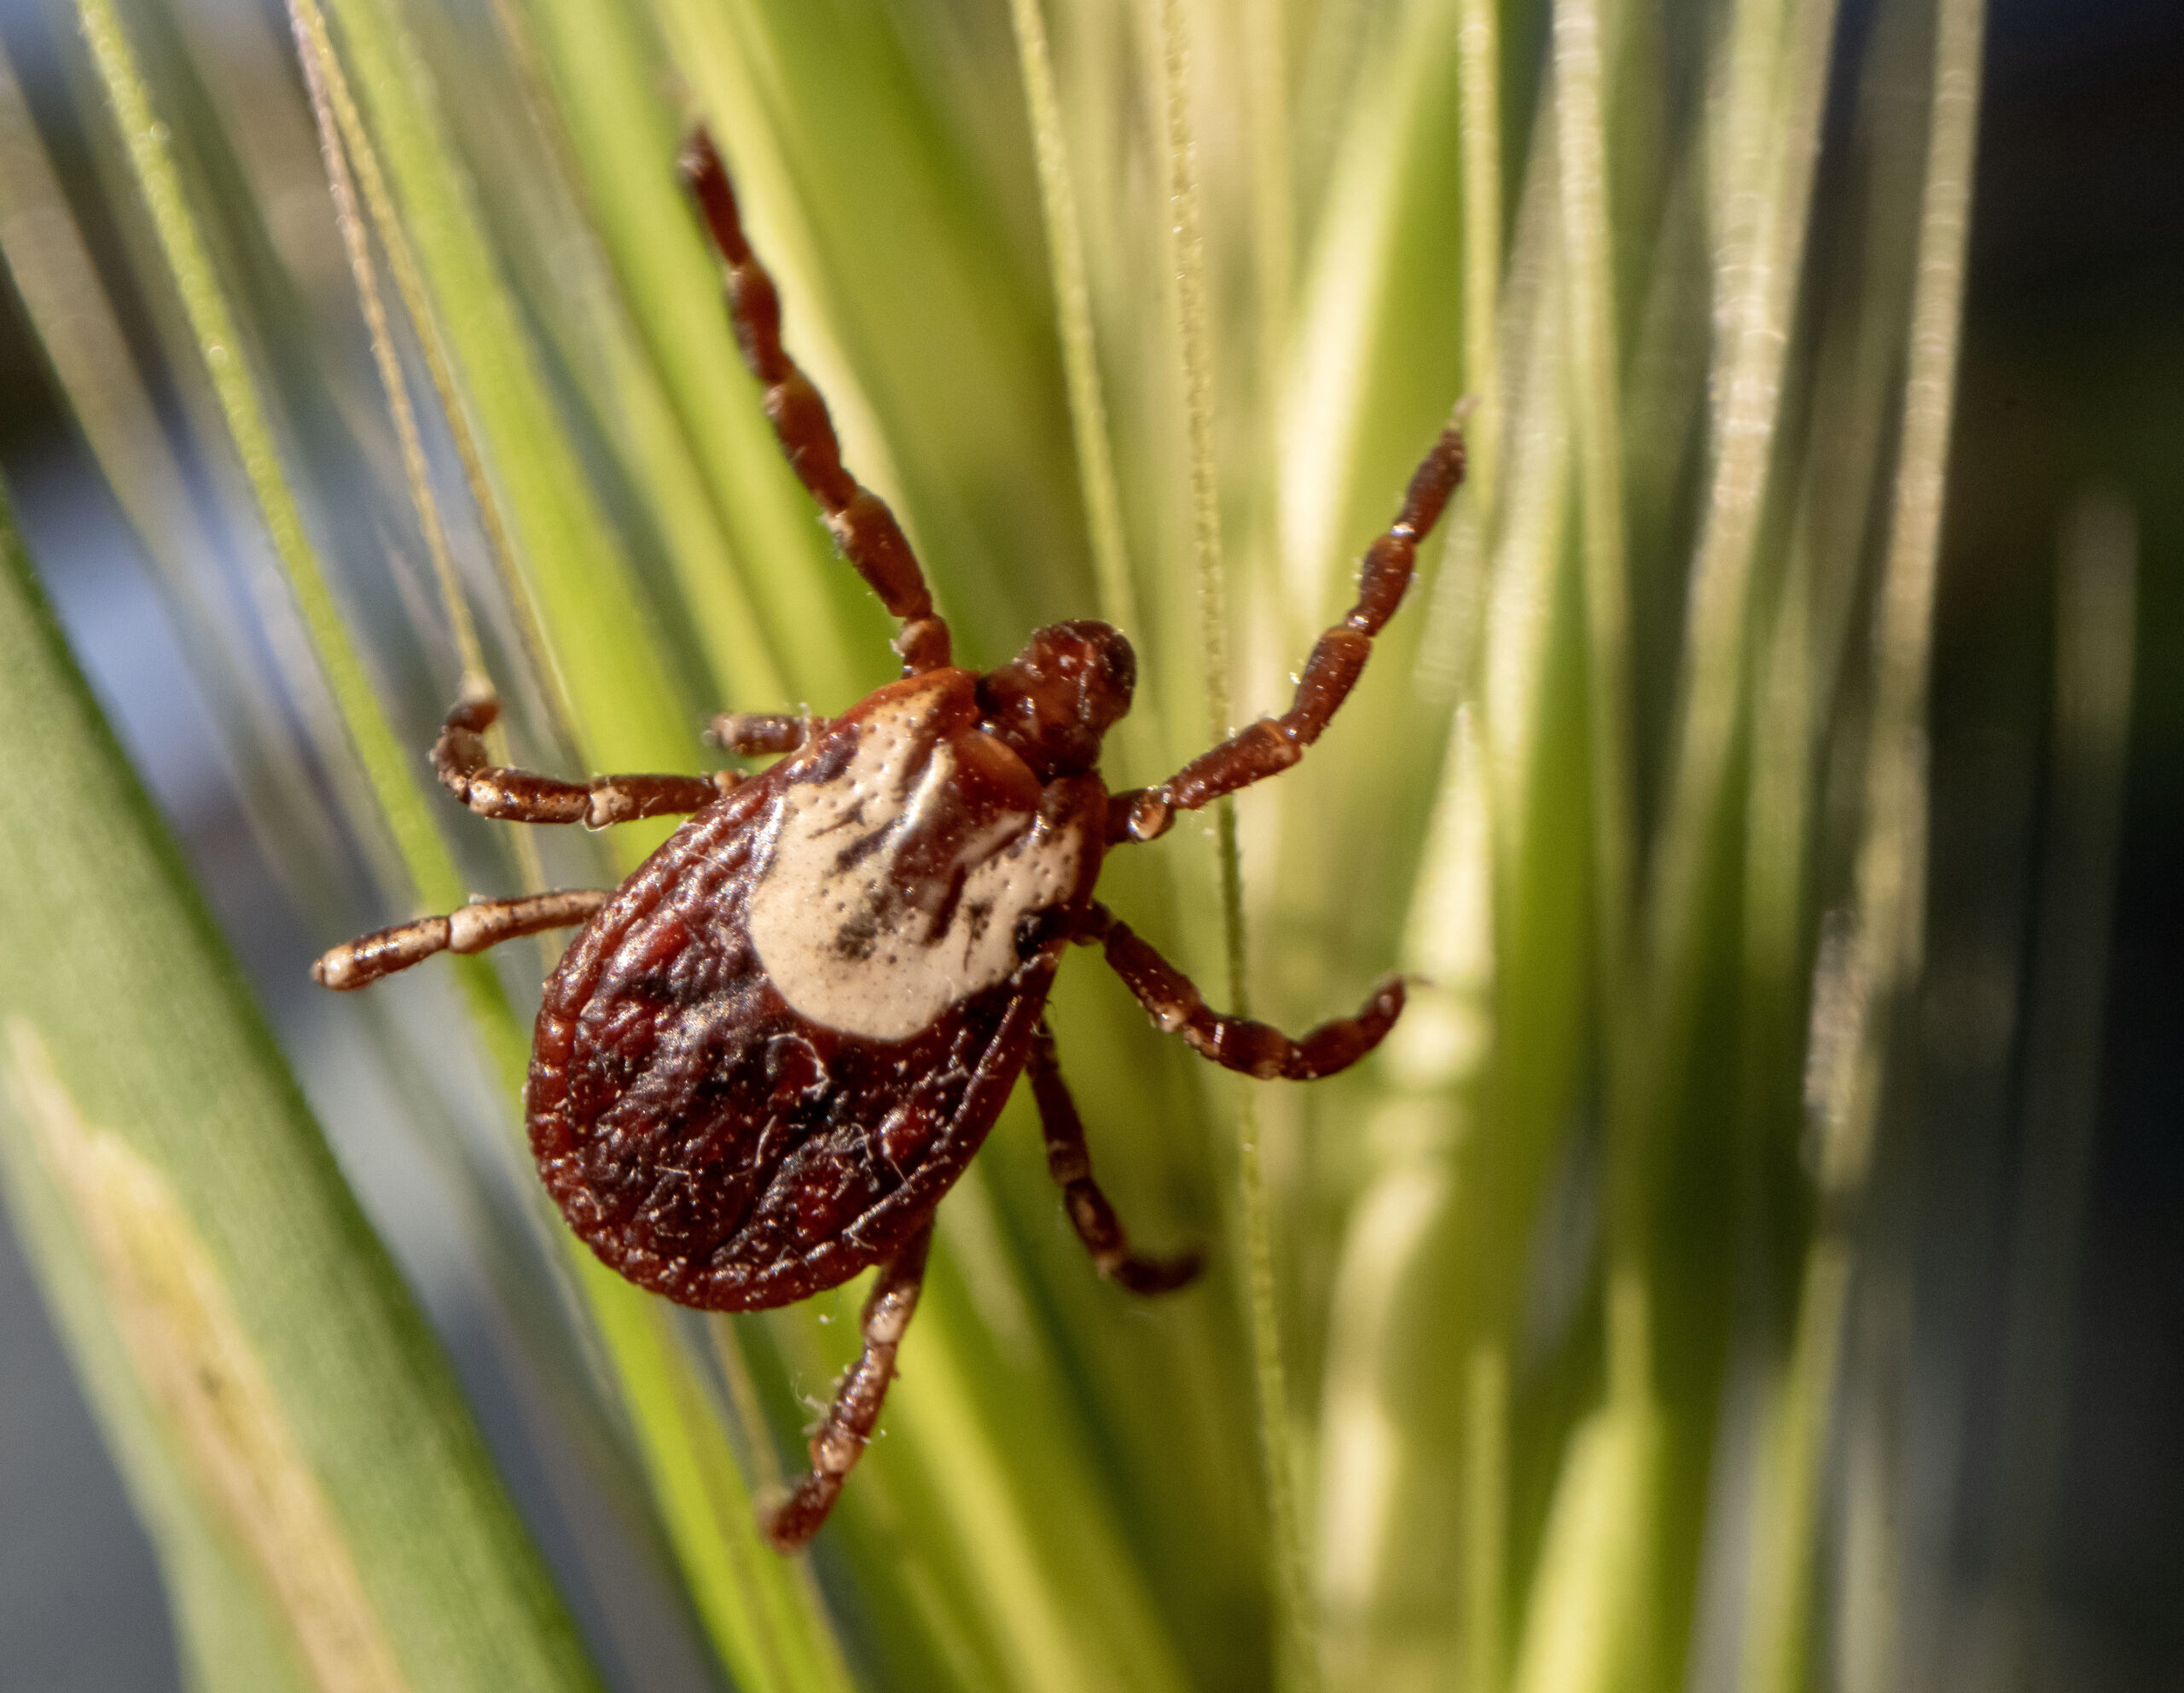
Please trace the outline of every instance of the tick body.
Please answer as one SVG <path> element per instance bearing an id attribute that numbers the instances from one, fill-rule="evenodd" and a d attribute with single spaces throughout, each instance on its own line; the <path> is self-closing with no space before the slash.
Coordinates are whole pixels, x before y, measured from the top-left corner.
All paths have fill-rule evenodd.
<path id="1" fill-rule="evenodd" d="M 1460 436 L 1444 429 L 1413 478 L 1396 521 L 1366 555 L 1356 606 L 1314 646 L 1289 711 L 1244 729 L 1154 787 L 1110 795 L 1097 768 L 1102 736 L 1130 709 L 1136 666 L 1127 640 L 1105 623 L 1071 622 L 1037 631 L 1015 660 L 983 675 L 950 664 L 950 638 L 892 513 L 845 471 L 823 403 L 781 345 L 778 298 L 744 239 L 727 174 L 702 132 L 685 154 L 684 173 L 726 266 L 729 312 L 784 449 L 852 564 L 899 621 L 903 674 L 835 720 L 723 716 L 713 733 L 735 751 L 785 755 L 757 776 L 609 775 L 577 783 L 486 764 L 481 736 L 498 709 L 488 699 L 457 706 L 433 753 L 442 782 L 475 811 L 513 821 L 603 824 L 674 813 L 688 818 L 621 888 L 486 902 L 366 936 L 328 953 L 313 969 L 326 986 L 351 989 L 440 951 L 475 952 L 517 935 L 583 925 L 543 991 L 526 1094 L 530 1138 L 543 1179 L 572 1226 L 604 1261 L 636 1283 L 688 1306 L 735 1311 L 786 1305 L 880 1266 L 863 1314 L 864 1348 L 810 1446 L 812 1468 L 766 1522 L 775 1546 L 793 1551 L 816 1532 L 873 1430 L 916 1298 L 936 1210 L 1027 1071 L 1066 1209 L 1101 1273 L 1134 1293 L 1160 1293 L 1190 1279 L 1196 1260 L 1139 1256 L 1099 1188 L 1043 1009 L 1068 946 L 1097 946 L 1157 1023 L 1214 1061 L 1251 1076 L 1307 1080 L 1348 1067 L 1378 1045 L 1402 1010 L 1401 982 L 1301 1039 L 1211 1011 L 1189 982 L 1094 898 L 1105 853 L 1165 833 L 1176 817 L 1295 764 L 1350 691 L 1463 467 Z"/>

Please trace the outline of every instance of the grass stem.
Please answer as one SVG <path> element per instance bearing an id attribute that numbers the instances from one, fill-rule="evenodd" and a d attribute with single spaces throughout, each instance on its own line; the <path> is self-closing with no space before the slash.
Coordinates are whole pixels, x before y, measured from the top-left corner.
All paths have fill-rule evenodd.
<path id="1" fill-rule="evenodd" d="M 1159 53 L 1176 266 L 1201 641 L 1205 656 L 1206 728 L 1213 741 L 1227 738 L 1232 724 L 1226 579 L 1222 550 L 1220 502 L 1214 453 L 1210 334 L 1205 300 L 1205 247 L 1188 105 L 1190 60 L 1186 22 L 1178 0 L 1158 0 Z M 1284 1683 L 1300 1693 L 1317 1684 L 1316 1648 L 1310 1621 L 1289 1424 L 1288 1393 L 1281 1334 L 1271 1218 L 1255 1103 L 1247 1083 L 1238 1090 L 1238 1179 L 1246 1288 L 1269 1516 Z M 1222 800 L 1216 818 L 1229 1004 L 1236 1015 L 1250 1014 L 1241 877 L 1233 799 Z"/>

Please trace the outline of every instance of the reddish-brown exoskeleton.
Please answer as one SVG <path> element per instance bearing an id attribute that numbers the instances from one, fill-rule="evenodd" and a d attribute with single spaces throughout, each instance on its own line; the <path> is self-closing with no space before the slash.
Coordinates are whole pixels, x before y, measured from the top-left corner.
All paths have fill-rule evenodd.
<path id="1" fill-rule="evenodd" d="M 1181 1286 L 1197 1261 L 1137 1255 L 1097 1184 L 1043 1010 L 1065 948 L 1095 944 L 1157 1023 L 1217 1063 L 1258 1078 L 1313 1079 L 1347 1068 L 1377 1046 L 1402 1010 L 1403 983 L 1391 980 L 1360 1012 L 1292 1041 L 1271 1027 L 1212 1012 L 1189 982 L 1093 897 L 1105 851 L 1165 834 L 1176 817 L 1295 764 L 1346 697 L 1410 580 L 1416 552 L 1462 476 L 1463 445 L 1453 425 L 1430 448 L 1391 525 L 1365 556 L 1356 606 L 1315 645 L 1287 713 L 1252 724 L 1155 786 L 1110 795 L 1097 770 L 1102 736 L 1130 707 L 1136 659 L 1119 631 L 1089 620 L 1039 629 L 1016 659 L 984 675 L 951 665 L 950 635 L 890 509 L 845 469 L 824 402 L 781 345 L 777 293 L 746 243 L 723 162 L 702 132 L 684 155 L 684 174 L 726 266 L 729 310 L 782 446 L 848 558 L 899 623 L 903 674 L 836 719 L 723 716 L 712 733 L 735 751 L 787 755 L 758 776 L 619 775 L 573 783 L 486 764 L 481 736 L 498 710 L 490 699 L 457 705 L 433 752 L 439 779 L 475 812 L 514 822 L 607 824 L 665 814 L 694 814 L 620 888 L 486 902 L 375 933 L 327 953 L 313 972 L 328 987 L 352 989 L 442 950 L 473 953 L 516 936 L 584 925 L 544 989 L 527 1086 L 528 1131 L 543 1181 L 578 1234 L 623 1276 L 686 1305 L 726 1311 L 778 1307 L 881 1267 L 863 1313 L 863 1350 L 810 1446 L 811 1469 L 765 1525 L 777 1548 L 799 1548 L 818 1529 L 871 1435 L 919 1290 L 937 1205 L 978 1149 L 1026 1070 L 1069 1216 L 1103 1275 L 1141 1295 Z"/>

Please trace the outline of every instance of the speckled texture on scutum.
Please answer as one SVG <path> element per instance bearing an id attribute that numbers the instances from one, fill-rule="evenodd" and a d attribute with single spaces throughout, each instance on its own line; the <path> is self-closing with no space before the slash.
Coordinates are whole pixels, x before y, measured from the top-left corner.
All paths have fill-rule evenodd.
<path id="1" fill-rule="evenodd" d="M 1060 902 L 1017 926 L 1006 974 L 944 1008 L 906 1039 L 879 1041 L 830 1028 L 793 1008 L 775 987 L 751 937 L 748 907 L 780 843 L 793 788 L 835 781 L 855 756 L 862 718 L 911 688 L 899 683 L 827 730 L 802 752 L 691 819 L 633 876 L 573 946 L 546 988 L 527 1092 L 532 1145 L 543 1180 L 577 1232 L 621 1274 L 681 1302 L 711 1308 L 757 1308 L 792 1302 L 892 1255 L 925 1219 L 982 1142 L 1022 1066 L 1072 915 L 1089 899 L 1106 796 L 1095 780 L 1050 785 L 1042 815 L 1089 843 Z M 944 672 L 950 720 L 969 734 L 967 678 Z"/>
<path id="2" fill-rule="evenodd" d="M 871 1041 L 905 1041 L 930 1024 L 951 1003 L 1002 982 L 1019 964 L 1014 939 L 1021 919 L 1068 896 L 1083 855 L 1078 829 L 1050 827 L 1031 809 L 996 805 L 966 790 L 963 768 L 940 729 L 953 700 L 945 685 L 907 691 L 865 716 L 857 748 L 840 774 L 824 782 L 792 784 L 784 790 L 776 846 L 749 896 L 748 930 L 767 976 L 791 1007 L 817 1023 Z"/>

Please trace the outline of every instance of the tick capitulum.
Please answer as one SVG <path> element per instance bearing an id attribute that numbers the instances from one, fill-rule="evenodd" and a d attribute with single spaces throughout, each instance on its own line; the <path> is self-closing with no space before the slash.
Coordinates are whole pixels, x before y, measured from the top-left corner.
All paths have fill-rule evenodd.
<path id="1" fill-rule="evenodd" d="M 1099 1187 L 1043 1008 L 1066 948 L 1095 945 L 1156 1022 L 1213 1061 L 1254 1077 L 1310 1080 L 1346 1069 L 1380 1043 L 1402 1010 L 1403 983 L 1391 980 L 1360 1011 L 1292 1041 L 1269 1026 L 1212 1012 L 1190 982 L 1093 897 L 1105 852 L 1165 834 L 1176 817 L 1296 764 L 1347 696 L 1410 580 L 1416 552 L 1462 477 L 1463 444 L 1451 424 L 1414 473 L 1395 521 L 1365 555 L 1356 606 L 1314 646 L 1287 712 L 1245 728 L 1155 786 L 1110 794 L 1097 770 L 1102 736 L 1130 707 L 1136 664 L 1124 635 L 1101 622 L 1068 622 L 1036 631 L 1017 658 L 982 675 L 951 664 L 950 635 L 891 510 L 845 469 L 824 402 L 781 345 L 778 294 L 745 240 L 729 178 L 702 131 L 685 152 L 683 174 L 726 267 L 728 309 L 782 446 L 848 559 L 897 621 L 903 674 L 836 719 L 725 716 L 712 733 L 735 751 L 787 755 L 758 776 L 616 775 L 572 782 L 486 764 L 482 737 L 498 706 L 468 700 L 451 712 L 432 755 L 441 781 L 475 812 L 508 821 L 592 825 L 682 813 L 689 818 L 621 887 L 491 901 L 377 932 L 327 953 L 312 972 L 327 987 L 353 989 L 443 950 L 472 954 L 520 934 L 584 925 L 543 990 L 526 1091 L 529 1135 L 543 1179 L 574 1230 L 603 1261 L 636 1284 L 698 1308 L 743 1311 L 790 1303 L 880 1266 L 863 1315 L 863 1349 L 810 1445 L 811 1469 L 765 1523 L 775 1546 L 793 1551 L 816 1532 L 872 1434 L 918 1294 L 937 1206 L 985 1138 L 1020 1074 L 1027 1072 L 1067 1213 L 1101 1274 L 1140 1295 L 1171 1290 L 1195 1273 L 1196 1259 L 1139 1255 Z"/>

